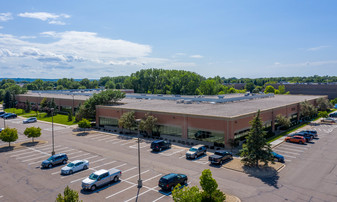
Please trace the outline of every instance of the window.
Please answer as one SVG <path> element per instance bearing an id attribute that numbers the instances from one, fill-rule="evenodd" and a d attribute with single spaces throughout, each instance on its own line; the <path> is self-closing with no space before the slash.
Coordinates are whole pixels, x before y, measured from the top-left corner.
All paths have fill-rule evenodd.
<path id="1" fill-rule="evenodd" d="M 222 143 L 223 145 L 224 141 L 224 133 L 222 132 L 217 131 L 205 130 L 193 128 L 188 128 L 188 139 L 193 139 L 210 142 Z"/>
<path id="2" fill-rule="evenodd" d="M 174 136 L 181 137 L 182 135 L 182 129 L 181 127 L 173 126 L 162 125 L 158 125 L 158 132 L 160 132 L 160 134 Z"/>
<path id="3" fill-rule="evenodd" d="M 118 119 L 112 118 L 99 117 L 99 124 L 101 127 L 104 126 L 113 126 L 118 127 Z"/>

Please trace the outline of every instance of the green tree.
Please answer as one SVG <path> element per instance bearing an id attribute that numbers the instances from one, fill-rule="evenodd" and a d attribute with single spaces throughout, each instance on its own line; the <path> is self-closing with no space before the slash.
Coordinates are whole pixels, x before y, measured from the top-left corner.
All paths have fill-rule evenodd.
<path id="1" fill-rule="evenodd" d="M 78 118 L 85 118 L 90 120 L 94 120 L 96 116 L 96 105 L 106 105 L 110 104 L 111 105 L 115 104 L 119 101 L 125 97 L 125 93 L 122 92 L 117 90 L 110 90 L 110 89 L 101 92 L 97 94 L 95 94 L 83 103 L 80 107 L 76 116 L 77 121 L 78 120 L 82 120 Z"/>
<path id="2" fill-rule="evenodd" d="M 39 127 L 29 127 L 25 129 L 24 134 L 25 135 L 29 138 L 32 138 L 32 142 L 34 142 L 34 138 L 40 137 L 41 135 L 41 128 Z"/>
<path id="3" fill-rule="evenodd" d="M 82 120 L 78 122 L 78 127 L 84 129 L 84 132 L 86 128 L 90 128 L 91 126 L 91 125 L 90 121 L 86 119 L 82 119 Z"/>
<path id="4" fill-rule="evenodd" d="M 67 186 L 64 190 L 64 195 L 63 197 L 61 193 L 59 193 L 56 199 L 56 202 L 82 202 L 82 200 L 79 200 L 79 195 L 77 191 L 71 189 Z"/>
<path id="5" fill-rule="evenodd" d="M 48 105 L 47 97 L 46 99 L 45 97 L 41 100 L 40 104 L 41 108 L 47 107 Z"/>
<path id="6" fill-rule="evenodd" d="M 265 138 L 265 131 L 263 130 L 263 126 L 262 122 L 260 118 L 260 110 L 259 110 L 256 115 L 250 123 L 252 125 L 251 129 L 247 138 L 246 144 L 243 145 L 243 149 L 241 151 L 241 156 L 243 157 L 241 161 L 245 163 L 245 165 L 258 167 L 259 160 L 265 163 L 265 165 L 268 165 L 268 161 L 273 163 L 273 157 L 271 153 L 272 152 L 270 144 L 268 144 Z"/>
<path id="7" fill-rule="evenodd" d="M 337 103 L 337 98 L 334 99 L 329 102 L 333 105 L 336 105 Z"/>
<path id="8" fill-rule="evenodd" d="M 291 124 L 290 118 L 286 118 L 288 117 L 281 115 L 283 114 L 278 114 L 276 117 L 276 122 L 282 126 L 283 127 L 288 128 L 292 125 Z"/>
<path id="9" fill-rule="evenodd" d="M 68 115 L 68 122 L 74 121 L 73 120 L 72 112 L 69 112 Z"/>
<path id="10" fill-rule="evenodd" d="M 205 202 L 210 202 L 225 201 L 226 197 L 226 195 L 218 189 L 218 185 L 215 179 L 213 177 L 212 179 L 212 174 L 210 170 L 209 169 L 205 169 L 202 173 L 202 174 L 200 178 L 200 186 L 201 186 L 203 190 L 202 195 L 202 201 Z"/>
<path id="11" fill-rule="evenodd" d="M 265 88 L 264 93 L 268 94 L 269 93 L 275 93 L 275 90 L 273 86 L 269 85 Z"/>
<path id="12" fill-rule="evenodd" d="M 318 114 L 319 117 L 326 118 L 328 117 L 328 112 L 326 111 L 319 111 Z"/>
<path id="13" fill-rule="evenodd" d="M 13 107 L 13 97 L 11 93 L 9 92 L 11 91 L 6 91 L 4 98 L 4 109 Z"/>
<path id="14" fill-rule="evenodd" d="M 279 94 L 289 94 L 289 90 L 287 93 L 284 85 L 280 85 L 278 88 L 279 92 Z"/>
<path id="15" fill-rule="evenodd" d="M 122 115 L 118 121 L 118 125 L 123 128 L 129 129 L 130 133 L 131 132 L 131 128 L 135 126 L 136 124 L 135 116 L 135 112 L 133 111 L 129 111 L 131 112 L 127 112 Z"/>
<path id="16" fill-rule="evenodd" d="M 300 115 L 301 115 L 303 119 L 307 120 L 317 115 L 317 109 L 311 104 L 307 101 L 305 101 L 300 103 Z"/>
<path id="17" fill-rule="evenodd" d="M 245 88 L 247 91 L 252 92 L 254 90 L 255 86 L 253 82 L 248 82 L 250 83 L 246 83 Z"/>
<path id="18" fill-rule="evenodd" d="M 5 128 L 5 129 L 1 131 L 0 136 L 0 140 L 5 141 L 3 142 L 8 142 L 9 144 L 9 148 L 11 142 L 15 142 L 18 138 L 18 136 L 17 129 L 13 128 Z"/>
<path id="19" fill-rule="evenodd" d="M 31 111 L 31 103 L 27 100 L 26 99 L 25 108 L 25 112 L 28 113 Z"/>
<path id="20" fill-rule="evenodd" d="M 157 123 L 157 118 L 151 115 L 147 114 L 145 115 L 145 119 L 142 119 L 139 124 L 139 129 L 145 131 L 147 131 L 150 136 L 152 136 L 152 134 L 153 130 Z"/>
<path id="21" fill-rule="evenodd" d="M 180 187 L 180 183 L 178 186 L 176 186 L 172 192 L 172 196 L 174 201 L 177 202 L 201 202 L 202 200 L 201 192 L 197 186 L 194 186 L 190 188 L 186 186 L 181 189 Z"/>
<path id="22" fill-rule="evenodd" d="M 332 104 L 327 100 L 329 99 L 323 98 L 319 98 L 317 101 L 317 107 L 319 111 L 326 111 L 330 109 L 328 108 L 332 108 Z"/>

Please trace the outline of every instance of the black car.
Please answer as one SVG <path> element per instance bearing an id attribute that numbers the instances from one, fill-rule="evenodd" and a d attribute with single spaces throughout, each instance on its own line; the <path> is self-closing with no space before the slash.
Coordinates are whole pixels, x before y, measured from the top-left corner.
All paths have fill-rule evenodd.
<path id="1" fill-rule="evenodd" d="M 211 164 L 217 164 L 221 165 L 222 164 L 226 161 L 228 160 L 232 160 L 233 158 L 233 154 L 230 152 L 229 152 L 222 150 L 217 150 L 219 151 L 215 151 L 215 153 L 213 155 L 209 156 L 209 160 Z"/>
<path id="2" fill-rule="evenodd" d="M 2 118 L 5 116 L 11 114 L 9 113 L 4 113 L 0 115 L 1 119 Z"/>
<path id="3" fill-rule="evenodd" d="M 18 116 L 16 114 L 10 113 L 2 117 L 5 119 L 15 118 Z"/>
<path id="4" fill-rule="evenodd" d="M 182 185 L 186 185 L 188 179 L 186 175 L 182 174 L 180 174 L 170 173 L 160 178 L 158 185 L 158 186 L 164 190 L 169 190 L 173 191 L 174 187 L 179 184 Z"/>
<path id="5" fill-rule="evenodd" d="M 41 166 L 44 168 L 48 168 L 46 167 L 50 168 L 58 164 L 66 164 L 68 160 L 68 158 L 66 154 L 64 153 L 58 153 L 60 154 L 56 154 L 50 157 L 46 160 L 44 160 L 41 164 Z"/>
<path id="6" fill-rule="evenodd" d="M 300 132 L 300 133 L 303 132 L 311 134 L 316 138 L 318 137 L 317 132 L 316 130 L 303 130 L 301 131 Z"/>
<path id="7" fill-rule="evenodd" d="M 162 150 L 171 148 L 171 143 L 167 141 L 161 140 L 155 140 L 157 141 L 153 141 L 151 144 L 151 149 L 154 151 L 162 151 Z"/>
<path id="8" fill-rule="evenodd" d="M 5 113 L 6 112 L 2 111 L 1 110 L 0 115 L 5 114 Z"/>
<path id="9" fill-rule="evenodd" d="M 329 117 L 337 117 L 337 113 L 336 112 L 334 113 L 329 114 Z"/>

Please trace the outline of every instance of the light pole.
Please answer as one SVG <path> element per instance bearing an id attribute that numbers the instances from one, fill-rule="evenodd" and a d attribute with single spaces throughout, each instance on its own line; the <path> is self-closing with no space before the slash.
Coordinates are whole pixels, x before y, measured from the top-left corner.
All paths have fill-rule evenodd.
<path id="1" fill-rule="evenodd" d="M 54 135 L 53 120 L 53 116 L 54 108 L 51 108 L 52 116 L 52 155 L 55 155 L 54 146 Z"/>
<path id="2" fill-rule="evenodd" d="M 142 188 L 142 186 L 141 173 L 140 168 L 140 140 L 139 142 L 140 138 L 139 140 L 140 133 L 138 129 L 138 160 L 139 174 L 138 184 L 138 188 Z"/>
<path id="3" fill-rule="evenodd" d="M 74 96 L 76 95 L 72 94 L 72 99 L 73 97 L 72 104 L 72 109 L 73 117 L 75 115 L 74 104 Z"/>

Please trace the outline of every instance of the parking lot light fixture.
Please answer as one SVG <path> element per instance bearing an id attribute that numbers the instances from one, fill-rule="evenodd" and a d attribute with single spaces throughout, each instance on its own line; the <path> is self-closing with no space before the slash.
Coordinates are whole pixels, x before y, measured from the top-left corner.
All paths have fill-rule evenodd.
<path id="1" fill-rule="evenodd" d="M 139 135 L 140 137 L 140 133 L 138 130 L 138 160 L 139 174 L 138 184 L 138 188 L 142 188 L 141 171 L 140 170 L 140 142 Z"/>
<path id="2" fill-rule="evenodd" d="M 54 133 L 53 122 L 53 118 L 54 108 L 51 108 L 52 118 L 52 155 L 55 155 L 54 144 Z"/>

